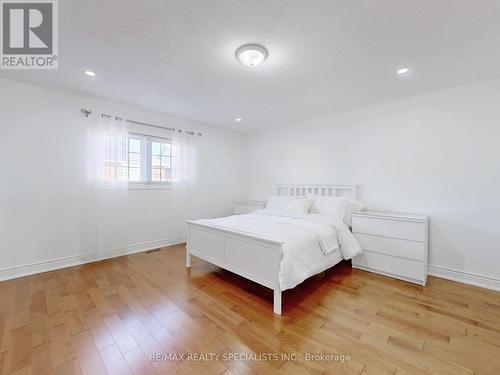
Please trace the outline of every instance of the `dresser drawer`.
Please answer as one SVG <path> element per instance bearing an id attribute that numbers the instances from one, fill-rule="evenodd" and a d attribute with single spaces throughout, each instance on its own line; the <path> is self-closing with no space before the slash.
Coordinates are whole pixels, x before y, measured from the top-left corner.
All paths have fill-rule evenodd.
<path id="1" fill-rule="evenodd" d="M 419 242 L 371 235 L 368 234 L 354 233 L 354 235 L 364 250 L 415 260 L 423 262 L 427 262 L 427 253 L 425 245 L 423 242 Z"/>
<path id="2" fill-rule="evenodd" d="M 417 221 L 410 221 L 396 220 L 376 217 L 364 216 L 359 216 L 353 215 L 352 224 L 353 232 L 367 234 L 382 236 L 413 241 L 425 242 L 425 222 Z"/>
<path id="3" fill-rule="evenodd" d="M 428 264 L 412 260 L 394 257 L 389 255 L 374 253 L 366 251 L 353 258 L 352 263 L 353 267 L 363 269 L 371 272 L 380 273 L 389 276 L 425 285 L 427 274 L 427 265 Z"/>

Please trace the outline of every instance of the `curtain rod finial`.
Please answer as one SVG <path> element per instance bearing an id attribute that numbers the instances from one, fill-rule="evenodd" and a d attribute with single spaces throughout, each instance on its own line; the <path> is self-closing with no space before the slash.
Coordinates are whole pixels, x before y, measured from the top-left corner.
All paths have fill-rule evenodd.
<path id="1" fill-rule="evenodd" d="M 84 108 L 83 109 L 82 107 L 81 112 L 87 119 L 92 113 L 92 111 L 90 110 L 88 110 Z"/>

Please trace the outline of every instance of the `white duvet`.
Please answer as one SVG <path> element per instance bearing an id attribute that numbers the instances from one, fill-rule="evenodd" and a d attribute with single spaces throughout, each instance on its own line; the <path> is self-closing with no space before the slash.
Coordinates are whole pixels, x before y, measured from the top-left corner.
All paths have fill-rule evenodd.
<path id="1" fill-rule="evenodd" d="M 361 247 L 350 231 L 346 224 L 342 222 L 323 215 L 316 214 L 300 215 L 288 215 L 280 213 L 276 213 L 266 210 L 259 210 L 250 214 L 225 217 L 213 219 L 199 220 L 199 222 L 222 228 L 235 230 L 282 242 L 282 253 L 279 278 L 281 290 L 291 289 L 308 278 L 333 266 L 343 259 L 350 259 L 362 251 Z"/>

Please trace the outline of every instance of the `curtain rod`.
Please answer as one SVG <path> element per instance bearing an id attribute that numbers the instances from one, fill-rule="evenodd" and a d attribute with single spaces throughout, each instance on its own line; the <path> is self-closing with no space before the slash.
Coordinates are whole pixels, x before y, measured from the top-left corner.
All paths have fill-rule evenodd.
<path id="1" fill-rule="evenodd" d="M 122 117 L 109 115 L 110 114 L 101 113 L 101 118 L 108 118 L 112 119 L 113 118 L 116 120 L 123 120 L 127 122 L 128 123 L 151 127 L 160 129 L 165 130 L 175 131 L 177 130 L 193 136 L 195 135 L 202 136 L 201 132 L 195 133 L 194 131 L 190 131 L 181 129 L 177 129 L 169 127 L 165 127 L 148 123 L 133 120 L 127 119 L 123 119 Z M 87 119 L 92 113 L 92 111 L 84 108 L 81 108 L 81 112 Z"/>

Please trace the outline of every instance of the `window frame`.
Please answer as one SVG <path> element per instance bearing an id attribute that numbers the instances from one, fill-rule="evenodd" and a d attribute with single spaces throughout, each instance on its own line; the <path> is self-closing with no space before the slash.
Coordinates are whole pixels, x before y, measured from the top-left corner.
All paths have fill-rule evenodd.
<path id="1" fill-rule="evenodd" d="M 105 182 L 114 183 L 128 183 L 128 136 L 125 141 L 122 137 L 112 133 L 105 134 L 102 165 L 102 177 Z M 118 150 L 118 143 L 117 142 L 120 137 L 122 141 L 121 149 L 123 154 L 123 158 L 118 159 L 121 153 Z M 122 175 L 126 173 L 127 179 L 121 179 L 117 178 L 120 168 Z M 108 167 L 109 169 L 109 174 L 114 175 L 114 179 L 106 178 Z M 119 163 L 127 163 L 127 169 L 124 169 L 124 165 L 119 165 Z"/>
<path id="2" fill-rule="evenodd" d="M 156 136 L 148 136 L 147 149 L 147 158 L 146 162 L 147 166 L 147 185 L 171 185 L 172 181 L 172 140 L 169 138 L 160 137 Z M 170 146 L 170 168 L 171 172 L 170 181 L 153 181 L 152 176 L 153 169 L 152 156 L 152 142 L 164 143 L 168 143 Z M 161 162 L 161 154 L 160 156 L 160 164 Z"/>
<path id="3" fill-rule="evenodd" d="M 167 143 L 170 145 L 170 149 L 172 150 L 172 139 L 164 137 L 151 135 L 135 132 L 130 132 L 126 134 L 127 139 L 126 144 L 127 150 L 126 154 L 127 160 L 127 180 L 105 180 L 105 182 L 112 184 L 118 182 L 128 183 L 129 188 L 134 189 L 165 188 L 169 187 L 172 184 L 172 180 L 168 181 L 153 181 L 152 176 L 152 142 Z M 141 141 L 140 164 L 140 181 L 130 181 L 130 154 L 129 150 L 131 138 L 139 139 Z M 172 151 L 170 156 L 171 168 L 172 166 Z M 103 164 L 106 162 L 103 159 Z M 103 179 L 104 177 L 104 170 L 103 172 Z"/>
<path id="4" fill-rule="evenodd" d="M 128 175 L 129 179 L 126 182 L 129 184 L 147 184 L 147 147 L 148 141 L 146 135 L 135 133 L 127 133 L 127 157 Z M 130 144 L 130 139 L 133 138 L 141 140 L 140 164 L 140 181 L 130 181 L 130 150 L 129 152 Z M 142 148 L 143 144 L 144 142 L 144 151 Z"/>

